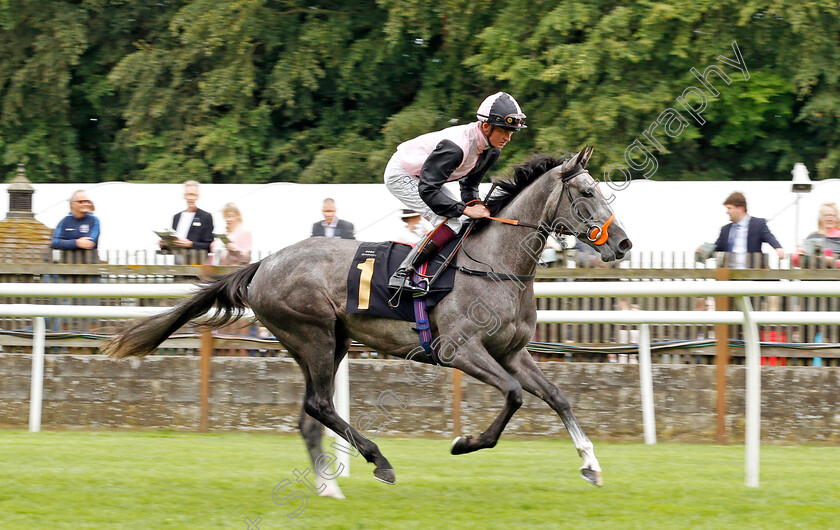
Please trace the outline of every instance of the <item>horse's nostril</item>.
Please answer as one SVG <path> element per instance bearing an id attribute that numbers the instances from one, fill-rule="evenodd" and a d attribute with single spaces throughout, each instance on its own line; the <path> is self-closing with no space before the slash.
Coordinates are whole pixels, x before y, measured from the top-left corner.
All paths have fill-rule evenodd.
<path id="1" fill-rule="evenodd" d="M 621 251 L 626 253 L 627 252 L 632 248 L 632 244 L 629 239 L 624 239 L 619 243 L 618 248 Z"/>

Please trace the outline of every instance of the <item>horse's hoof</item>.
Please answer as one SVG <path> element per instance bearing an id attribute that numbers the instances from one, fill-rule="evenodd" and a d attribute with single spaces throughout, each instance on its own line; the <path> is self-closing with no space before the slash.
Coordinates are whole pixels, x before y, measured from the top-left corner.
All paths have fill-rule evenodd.
<path id="1" fill-rule="evenodd" d="M 457 436 L 453 441 L 451 445 L 450 451 L 452 455 L 456 455 L 463 454 L 469 452 L 468 447 L 472 436 L 464 436 L 466 437 Z"/>
<path id="2" fill-rule="evenodd" d="M 580 470 L 581 472 L 581 477 L 596 486 L 601 487 L 603 484 L 602 474 L 601 471 L 595 471 L 589 468 L 584 468 Z"/>
<path id="3" fill-rule="evenodd" d="M 325 480 L 322 484 L 324 485 L 323 489 L 320 491 L 319 496 L 332 498 L 339 499 L 346 499 L 342 492 L 335 480 Z"/>
<path id="4" fill-rule="evenodd" d="M 390 468 L 386 469 L 382 469 L 378 468 L 374 472 L 374 477 L 378 480 L 387 484 L 394 485 L 396 481 L 395 473 L 393 469 Z"/>

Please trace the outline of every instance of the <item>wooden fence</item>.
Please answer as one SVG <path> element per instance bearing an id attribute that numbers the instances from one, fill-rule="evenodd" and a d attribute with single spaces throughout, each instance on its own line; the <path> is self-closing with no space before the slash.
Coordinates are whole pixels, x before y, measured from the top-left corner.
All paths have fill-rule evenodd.
<path id="1" fill-rule="evenodd" d="M 0 282 L 18 283 L 195 283 L 234 270 L 234 267 L 219 267 L 208 263 L 208 252 L 191 250 L 167 254 L 142 251 L 104 252 L 90 251 L 55 251 L 46 249 L 12 253 L 8 251 L 0 252 Z M 99 319 L 49 318 L 47 322 L 49 352 L 94 353 L 99 342 L 125 323 L 121 321 Z M 0 297 L 2 303 L 93 305 L 168 306 L 177 303 L 176 299 L 40 298 L 18 298 Z M 0 345 L 6 351 L 29 351 L 29 340 L 26 332 L 32 329 L 31 319 L 0 317 Z M 200 346 L 197 327 L 186 327 L 178 338 L 167 342 L 161 353 L 173 354 L 197 351 Z M 243 324 L 234 324 L 221 331 L 237 335 L 257 334 L 255 327 Z M 222 352 L 231 354 L 231 348 Z"/>
<path id="2" fill-rule="evenodd" d="M 836 260 L 801 256 L 797 261 L 800 266 L 793 267 L 789 258 L 781 262 L 775 257 L 757 253 L 748 256 L 744 268 L 733 268 L 734 256 L 721 253 L 702 261 L 687 253 L 633 253 L 620 263 L 604 264 L 592 254 L 566 253 L 554 265 L 538 268 L 538 279 L 544 281 L 670 281 L 783 280 L 839 280 L 840 274 Z M 761 341 L 767 343 L 784 343 L 777 347 L 765 343 L 762 349 L 768 363 L 837 365 L 840 358 L 840 327 L 832 325 L 761 326 Z M 738 341 L 744 336 L 741 326 L 724 327 L 707 325 L 651 325 L 652 342 L 681 342 L 680 348 L 662 348 L 661 361 L 687 363 L 714 363 L 716 334 L 723 331 L 734 341 L 734 362 L 743 362 L 743 349 Z M 729 310 L 729 299 L 681 297 L 645 298 L 612 298 L 537 299 L 538 309 L 589 310 L 657 310 L 678 311 Z M 633 326 L 608 324 L 539 324 L 535 337 L 537 341 L 572 345 L 605 346 L 632 343 L 636 332 Z M 751 300 L 755 310 L 822 311 L 840 311 L 840 299 L 825 297 L 755 297 Z M 593 349 L 577 352 L 571 347 L 564 355 L 570 360 L 601 360 L 602 351 Z M 623 354 L 607 353 L 608 357 Z"/>
<path id="3" fill-rule="evenodd" d="M 205 252 L 192 251 L 168 255 L 142 251 L 103 252 L 42 250 L 27 253 L 0 251 L 0 282 L 133 283 L 172 283 L 197 282 L 235 269 L 213 265 Z M 705 262 L 697 262 L 687 254 L 636 253 L 617 264 L 604 264 L 590 256 L 567 251 L 555 263 L 537 269 L 538 281 L 625 281 L 796 280 L 838 280 L 840 275 L 834 260 L 801 260 L 804 267 L 790 267 L 787 259 L 780 264 L 760 254 L 750 257 L 746 269 L 728 268 L 732 256 L 720 255 Z M 611 324 L 538 324 L 534 339 L 532 351 L 540 359 L 579 361 L 632 361 L 637 332 L 634 326 Z M 840 329 L 833 325 L 799 325 L 795 326 L 761 326 L 762 341 L 781 345 L 764 344 L 762 350 L 770 363 L 838 365 L 840 358 Z M 742 332 L 740 326 L 722 327 L 699 325 L 653 325 L 651 330 L 654 352 L 655 362 L 714 363 L 716 334 L 725 333 L 733 340 L 733 362 L 738 363 L 744 349 L 738 347 Z M 675 297 L 649 298 L 608 298 L 538 298 L 538 309 L 591 310 L 635 310 L 699 311 L 726 308 L 727 299 Z M 48 319 L 47 345 L 51 352 L 94 353 L 99 340 L 121 326 L 122 322 L 96 319 Z M 223 355 L 274 355 L 281 347 L 261 335 L 259 325 L 235 323 L 216 332 L 216 353 Z M 757 297 L 752 300 L 755 310 L 840 310 L 840 300 L 826 297 Z M 0 298 L 0 303 L 165 306 L 175 304 L 175 300 L 147 299 L 95 299 Z M 31 320 L 0 317 L 0 345 L 6 351 L 29 351 L 28 333 L 31 329 Z M 188 327 L 163 345 L 162 354 L 173 354 L 198 351 L 200 343 L 197 329 Z M 356 346 L 354 355 L 364 357 L 377 354 Z"/>

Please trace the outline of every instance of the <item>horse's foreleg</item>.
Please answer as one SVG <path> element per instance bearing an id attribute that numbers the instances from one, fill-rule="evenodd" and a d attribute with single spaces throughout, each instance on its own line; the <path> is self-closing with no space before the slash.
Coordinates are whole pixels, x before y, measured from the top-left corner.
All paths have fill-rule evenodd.
<path id="1" fill-rule="evenodd" d="M 552 383 L 536 364 L 529 352 L 524 349 L 517 354 L 506 359 L 503 363 L 526 391 L 542 399 L 554 410 L 558 413 L 571 437 L 576 448 L 583 461 L 580 471 L 583 478 L 599 487 L 603 484 L 602 471 L 594 452 L 594 446 L 585 433 L 571 409 L 570 404 L 558 387 Z"/>
<path id="2" fill-rule="evenodd" d="M 475 439 L 469 436 L 457 437 L 453 442 L 451 449 L 452 454 L 463 454 L 486 448 L 494 447 L 512 416 L 522 405 L 521 385 L 498 364 L 483 347 L 476 346 L 469 349 L 462 349 L 452 363 L 454 367 L 483 382 L 500 390 L 505 398 L 505 403 L 501 412 L 489 427 Z"/>

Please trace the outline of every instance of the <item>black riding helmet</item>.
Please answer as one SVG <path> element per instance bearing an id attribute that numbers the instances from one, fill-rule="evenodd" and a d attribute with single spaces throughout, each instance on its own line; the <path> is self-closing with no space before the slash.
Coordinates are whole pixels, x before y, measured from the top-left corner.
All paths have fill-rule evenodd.
<path id="1" fill-rule="evenodd" d="M 476 114 L 479 121 L 510 130 L 517 130 L 527 128 L 524 121 L 527 118 L 514 98 L 506 92 L 499 92 L 486 98 L 481 104 Z"/>

